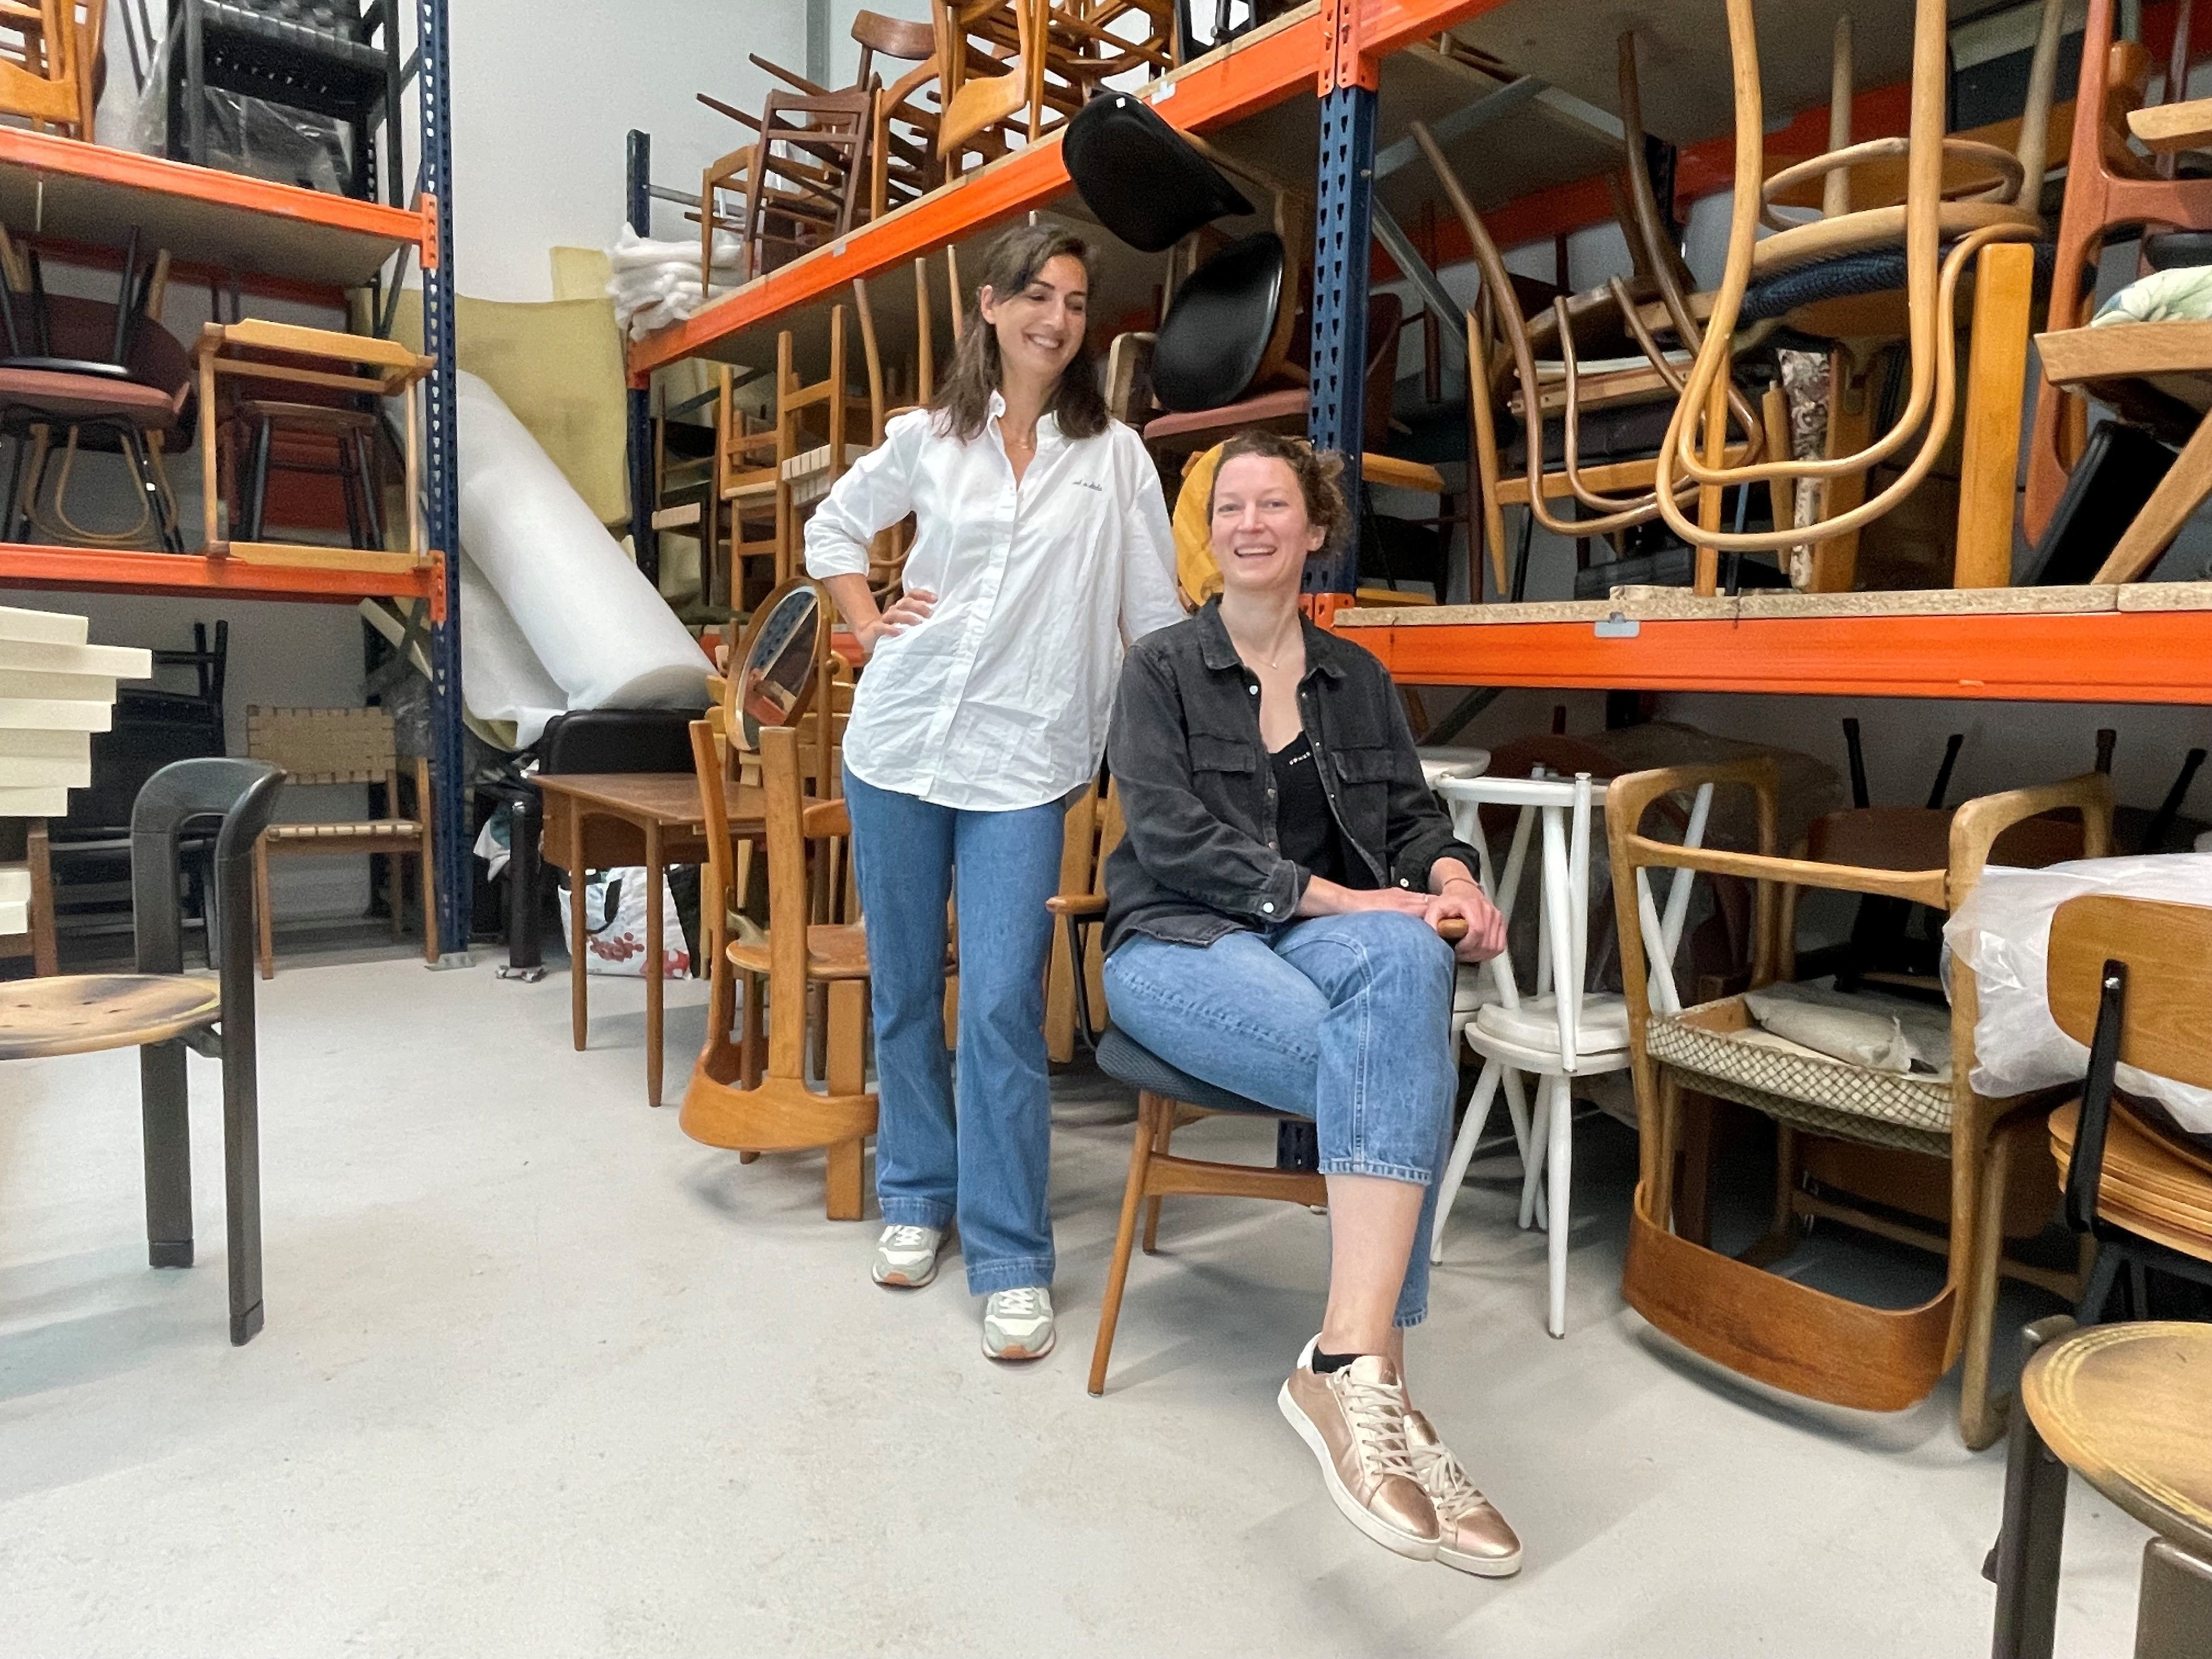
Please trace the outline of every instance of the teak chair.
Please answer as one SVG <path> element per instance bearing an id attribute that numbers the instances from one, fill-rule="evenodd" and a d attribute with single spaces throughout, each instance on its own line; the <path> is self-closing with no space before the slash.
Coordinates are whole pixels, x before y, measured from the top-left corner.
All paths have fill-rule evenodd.
<path id="1" fill-rule="evenodd" d="M 433 360 L 391 340 L 250 319 L 234 323 L 204 325 L 192 353 L 197 369 L 206 550 L 250 563 L 310 564 L 350 570 L 405 572 L 429 562 L 421 510 L 419 384 L 434 366 Z M 228 378 L 379 398 L 402 397 L 404 401 L 404 488 L 407 513 L 405 546 L 400 550 L 266 542 L 227 533 L 222 520 L 226 497 L 219 482 L 218 384 Z M 314 426 L 332 412 L 317 404 L 265 404 L 280 420 Z M 254 509 L 252 530 L 258 532 L 258 508 Z"/>
<path id="2" fill-rule="evenodd" d="M 1863 1410 L 1899 1411 L 1921 1400 L 1964 1352 L 1961 1437 L 1977 1449 L 2002 1432 L 2004 1407 L 1988 1395 L 1990 1327 L 1999 1269 L 2071 1295 L 2075 1279 L 2002 1259 L 2006 1175 L 2026 1137 L 2042 1127 L 2028 1101 L 1987 1099 L 1971 1087 L 1978 1000 L 1971 975 L 1956 975 L 1951 991 L 1952 1078 L 1942 1084 L 1745 1038 L 1754 1024 L 1740 997 L 1684 1008 L 1659 933 L 1650 870 L 1743 877 L 1757 884 L 1751 989 L 1786 978 L 1795 953 L 1782 920 L 1793 911 L 1793 889 L 1816 888 L 1898 898 L 1952 911 L 1972 889 L 2002 836 L 2049 812 L 2078 813 L 2086 857 L 2110 852 L 2111 787 L 2101 775 L 1983 798 L 1960 807 L 1949 823 L 1946 866 L 1922 870 L 1822 863 L 1778 855 L 1778 769 L 1764 760 L 1634 773 L 1610 785 L 1607 823 L 1641 1135 L 1640 1170 L 1622 1286 L 1628 1303 L 1666 1334 L 1729 1369 L 1794 1394 Z M 1775 1120 L 1779 1140 L 1771 1231 L 1741 1258 L 1723 1255 L 1684 1233 L 1674 1176 L 1686 1089 L 1735 1101 Z M 1875 1309 L 1762 1270 L 1795 1247 L 1800 1217 L 1818 1215 L 1946 1255 L 1947 1279 L 1933 1298 L 1910 1310 Z M 1948 1158 L 1950 1193 L 1943 1235 L 1799 1190 L 1800 1138 L 1815 1137 Z M 1642 834 L 1644 817 L 1662 798 L 1707 787 L 1752 790 L 1759 822 L 1757 854 L 1671 846 Z"/>
<path id="3" fill-rule="evenodd" d="M 282 769 L 288 787 L 381 786 L 386 790 L 386 816 L 362 821 L 271 823 L 254 845 L 254 872 L 258 918 L 258 955 L 263 978 L 273 977 L 274 962 L 269 863 L 271 857 L 301 854 L 377 854 L 386 858 L 388 903 L 392 938 L 399 938 L 402 926 L 400 860 L 411 856 L 417 860 L 426 962 L 437 962 L 432 795 L 428 760 L 417 757 L 413 764 L 416 815 L 399 817 L 399 766 L 393 716 L 381 708 L 331 709 L 252 708 L 248 710 L 248 755 Z"/>
<path id="4" fill-rule="evenodd" d="M 185 1049 L 221 1062 L 230 1340 L 242 1346 L 263 1328 L 255 999 L 251 957 L 255 906 L 247 854 L 270 816 L 281 780 L 274 768 L 240 759 L 202 758 L 175 763 L 156 772 L 137 795 L 131 817 L 131 878 L 136 932 L 135 973 L 42 977 L 0 988 L 0 1061 L 138 1047 L 149 1265 L 157 1267 L 190 1267 L 195 1258 Z M 221 970 L 217 982 L 182 974 L 179 840 L 187 823 L 202 830 L 216 819 L 215 879 L 222 890 Z"/>
<path id="5" fill-rule="evenodd" d="M 2147 1317 L 2142 1282 L 2148 1269 L 2212 1286 L 2212 1139 L 2184 1139 L 2115 1095 L 2115 1072 L 2119 1064 L 2203 1089 L 2212 1083 L 2212 908 L 2100 894 L 2071 899 L 2058 907 L 2051 925 L 2046 982 L 2051 1012 L 2060 1030 L 2090 1050 L 2082 1097 L 2051 1115 L 2051 1146 L 2064 1182 L 2067 1219 L 2079 1236 L 2095 1242 L 2096 1259 L 2076 1312 L 2084 1325 L 2103 1319 L 2123 1266 L 2129 1267 L 2132 1316 Z"/>
<path id="6" fill-rule="evenodd" d="M 2179 227 L 2187 231 L 2212 230 L 2212 179 L 2171 177 L 2130 149 L 2126 137 L 2154 64 L 2140 44 L 2114 39 L 2114 0 L 2089 0 L 2082 40 L 2074 122 L 2048 305 L 2050 328 L 2063 331 L 2086 323 L 2094 295 L 2095 263 L 2112 233 L 2134 228 Z M 2083 436 L 2086 407 L 2080 390 L 2048 380 L 2038 389 L 2021 521 L 2030 543 L 2040 539 L 2059 503 Z M 2158 152 L 2203 143 L 2190 129 L 2203 126 L 2202 111 L 2191 104 L 2170 105 L 2164 121 L 2147 123 L 2146 138 Z"/>
<path id="7" fill-rule="evenodd" d="M 1700 551 L 1699 591 L 1711 592 L 1711 564 L 1719 553 L 1770 551 L 1843 539 L 1899 506 L 1922 483 L 1949 440 L 1957 404 L 1956 294 L 1970 264 L 1976 266 L 1978 345 L 1993 345 L 1999 328 L 2025 330 L 2031 254 L 1983 252 L 1998 244 L 2033 242 L 2043 232 L 2037 204 L 2044 171 L 2063 0 L 2045 0 L 2018 143 L 2014 150 L 1945 135 L 1949 13 L 1942 0 L 1914 0 L 1911 119 L 1906 137 L 1850 142 L 1849 31 L 1840 30 L 1830 151 L 1765 178 L 1765 125 L 1753 0 L 1724 0 L 1735 76 L 1735 179 L 1727 264 L 1660 456 L 1656 487 L 1662 520 Z M 1898 285 L 1885 260 L 1866 261 L 1851 281 L 1840 268 L 1845 258 L 1893 252 L 1903 247 L 1910 383 L 1905 407 L 1888 432 L 1867 441 L 1869 416 L 1840 396 L 1832 402 L 1828 457 L 1728 463 L 1718 453 L 1717 413 L 1751 286 L 1825 264 L 1844 293 L 1890 290 Z M 1691 520 L 1679 502 L 1683 482 L 1701 487 L 1701 508 L 1723 489 L 1811 478 L 1829 485 L 1820 518 L 1763 531 L 1723 532 Z M 1976 391 L 1993 401 L 1963 466 L 1971 477 L 1985 466 L 1998 478 L 2017 441 L 2018 364 L 1982 352 L 1968 374 Z M 1962 526 L 1959 558 L 1966 580 L 2003 586 L 2010 575 L 2010 490 L 2002 492 L 2002 525 Z M 1904 203 L 1852 210 L 1850 170 L 1903 155 L 1907 176 Z M 1824 184 L 1821 217 L 1794 224 L 1775 212 L 1778 199 L 1815 180 Z M 1866 494 L 1867 475 L 1879 465 L 1899 471 L 1879 492 Z M 2016 314 L 2000 325 L 1991 296 L 2010 295 Z M 1815 586 L 1849 586 L 1840 571 L 1816 578 Z M 1961 504 L 1983 499 L 1970 489 Z"/>
<path id="8" fill-rule="evenodd" d="M 51 860 L 47 821 L 42 817 L 24 821 L 24 858 L 19 862 L 0 860 L 0 959 L 29 957 L 33 976 L 53 975 L 58 969 Z"/>
<path id="9" fill-rule="evenodd" d="M 957 174 L 966 155 L 993 160 L 1063 124 L 1115 78 L 1136 71 L 1162 74 L 1177 63 L 1172 0 L 932 0 L 944 107 L 938 131 L 938 155 L 948 174 Z M 1133 20 L 1136 32 L 1116 27 Z"/>
<path id="10" fill-rule="evenodd" d="M 97 70 L 100 62 L 106 4 L 97 0 L 0 0 L 0 114 L 29 121 L 36 130 L 52 128 L 88 142 L 94 137 Z"/>
<path id="11" fill-rule="evenodd" d="M 817 922 L 809 857 L 823 843 L 849 844 L 850 825 L 844 803 L 804 793 L 802 736 L 797 726 L 820 686 L 831 616 L 826 593 L 804 576 L 785 585 L 760 608 L 727 680 L 720 735 L 704 720 L 690 726 L 710 856 L 702 888 L 702 930 L 713 957 L 707 1039 L 684 1094 L 679 1123 L 694 1139 L 743 1153 L 825 1149 L 825 1212 L 830 1219 L 860 1219 L 864 1212 L 863 1141 L 876 1127 L 877 1096 L 866 1087 L 867 956 L 865 933 L 855 914 Z M 732 936 L 728 905 L 742 884 L 731 833 L 732 806 L 745 800 L 738 766 L 748 750 L 757 756 L 761 779 L 757 797 L 769 866 L 769 924 L 765 945 Z M 820 1091 L 808 1083 L 809 1012 L 818 987 L 823 1005 Z M 733 1040 L 738 978 L 745 980 L 741 1030 Z M 763 1055 L 763 991 L 768 1006 Z"/>

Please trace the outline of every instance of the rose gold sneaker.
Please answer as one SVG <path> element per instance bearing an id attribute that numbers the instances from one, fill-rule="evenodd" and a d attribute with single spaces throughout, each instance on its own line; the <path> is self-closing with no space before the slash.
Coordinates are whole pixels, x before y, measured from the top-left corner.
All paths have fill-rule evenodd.
<path id="1" fill-rule="evenodd" d="M 1310 1340 L 1279 1395 L 1279 1410 L 1315 1454 L 1332 1498 L 1345 1516 L 1371 1539 L 1395 1553 L 1415 1559 L 1435 1559 L 1443 1534 L 1435 1505 L 1413 1471 L 1407 1434 L 1407 1400 L 1395 1364 L 1382 1356 L 1361 1356 L 1347 1367 L 1318 1375 L 1310 1366 L 1315 1343 Z"/>
<path id="2" fill-rule="evenodd" d="M 1518 1572 L 1522 1561 L 1522 1546 L 1516 1534 L 1499 1512 L 1474 1486 L 1453 1452 L 1443 1443 L 1430 1421 L 1419 1410 L 1407 1410 L 1404 1421 L 1412 1467 L 1437 1512 L 1442 1533 L 1437 1559 L 1459 1570 L 1485 1577 L 1506 1577 Z"/>

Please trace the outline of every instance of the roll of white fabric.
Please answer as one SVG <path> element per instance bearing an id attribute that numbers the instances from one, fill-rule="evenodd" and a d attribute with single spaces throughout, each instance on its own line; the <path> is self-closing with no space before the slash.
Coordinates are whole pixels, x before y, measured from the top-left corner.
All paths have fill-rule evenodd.
<path id="1" fill-rule="evenodd" d="M 538 661 L 562 693 L 568 708 L 705 707 L 708 665 L 698 645 L 503 401 L 478 376 L 457 374 L 460 536 L 467 555 L 499 597 Z"/>

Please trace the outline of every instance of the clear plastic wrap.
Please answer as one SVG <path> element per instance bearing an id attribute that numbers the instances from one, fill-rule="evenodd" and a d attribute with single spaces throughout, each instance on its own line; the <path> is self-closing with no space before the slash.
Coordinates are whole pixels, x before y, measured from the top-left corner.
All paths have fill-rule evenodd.
<path id="1" fill-rule="evenodd" d="M 207 115 L 207 165 L 216 168 L 331 194 L 343 194 L 341 181 L 352 177 L 349 130 L 337 119 L 210 87 L 204 89 Z M 162 40 L 133 114 L 131 147 L 144 155 L 167 155 L 172 36 Z"/>
<path id="2" fill-rule="evenodd" d="M 2074 861 L 2037 870 L 1991 866 L 1944 928 L 1946 945 L 1976 976 L 1980 1004 L 1975 1034 L 1976 1064 L 1970 1082 L 1984 1095 L 2002 1097 L 2036 1089 L 2078 1084 L 2087 1072 L 2087 1049 L 2060 1031 L 2049 1011 L 2046 986 L 2048 941 L 2053 912 L 2069 898 L 2097 893 L 2212 907 L 2212 854 L 2191 853 Z M 2116 1075 L 2120 1088 L 2160 1102 L 2181 1129 L 2197 1135 L 2212 1134 L 2212 1092 L 2121 1065 Z"/>
<path id="3" fill-rule="evenodd" d="M 733 234 L 718 228 L 713 240 L 712 290 L 703 289 L 700 280 L 700 249 L 698 242 L 641 238 L 626 222 L 615 245 L 607 251 L 612 276 L 605 291 L 614 301 L 617 322 L 634 340 L 690 317 L 702 304 L 727 294 L 742 281 L 742 245 Z"/>

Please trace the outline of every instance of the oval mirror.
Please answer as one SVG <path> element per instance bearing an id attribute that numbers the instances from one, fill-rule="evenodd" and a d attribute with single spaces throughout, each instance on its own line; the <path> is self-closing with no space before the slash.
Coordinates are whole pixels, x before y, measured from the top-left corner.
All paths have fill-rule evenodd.
<path id="1" fill-rule="evenodd" d="M 762 727 L 793 725 L 802 717 L 814 690 L 817 669 L 825 641 L 828 612 L 822 591 L 812 580 L 801 576 L 793 579 L 769 596 L 759 607 L 729 681 L 732 706 L 731 735 L 746 750 L 757 750 Z"/>

